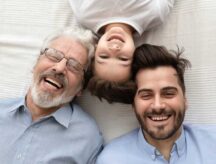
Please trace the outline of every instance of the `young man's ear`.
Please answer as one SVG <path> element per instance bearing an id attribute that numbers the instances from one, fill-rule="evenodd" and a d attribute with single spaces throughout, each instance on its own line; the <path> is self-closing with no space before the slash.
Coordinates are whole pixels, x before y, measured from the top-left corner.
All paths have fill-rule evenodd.
<path id="1" fill-rule="evenodd" d="M 185 103 L 184 101 L 185 105 L 185 108 L 187 111 L 188 107 L 188 101 L 186 97 L 184 99 Z"/>

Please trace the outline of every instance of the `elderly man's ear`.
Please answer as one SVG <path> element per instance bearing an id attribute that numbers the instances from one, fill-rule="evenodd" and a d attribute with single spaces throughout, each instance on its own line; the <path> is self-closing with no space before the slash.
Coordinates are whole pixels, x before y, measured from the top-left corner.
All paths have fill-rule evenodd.
<path id="1" fill-rule="evenodd" d="M 83 89 L 81 89 L 81 90 L 77 92 L 76 97 L 80 97 L 82 95 Z"/>

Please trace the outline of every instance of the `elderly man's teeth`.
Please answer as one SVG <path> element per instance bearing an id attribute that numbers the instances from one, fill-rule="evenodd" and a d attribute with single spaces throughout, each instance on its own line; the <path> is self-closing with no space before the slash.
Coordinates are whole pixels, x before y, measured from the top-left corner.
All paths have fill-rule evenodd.
<path id="1" fill-rule="evenodd" d="M 58 83 L 59 82 L 52 80 L 54 79 L 46 78 L 45 77 L 45 81 L 52 85 L 58 89 L 59 89 L 63 86 L 62 85 Z"/>

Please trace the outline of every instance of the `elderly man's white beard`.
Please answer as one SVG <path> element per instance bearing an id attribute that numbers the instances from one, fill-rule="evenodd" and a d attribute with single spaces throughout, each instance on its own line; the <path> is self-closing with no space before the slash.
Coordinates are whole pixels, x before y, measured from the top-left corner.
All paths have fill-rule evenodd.
<path id="1" fill-rule="evenodd" d="M 32 81 L 31 90 L 30 90 L 33 102 L 38 106 L 43 108 L 47 108 L 56 107 L 66 103 L 70 102 L 82 88 L 82 84 L 81 84 L 75 89 L 70 92 L 72 93 L 69 93 L 68 88 L 68 82 L 66 78 L 65 78 L 63 74 L 58 74 L 54 71 L 49 71 L 49 70 L 40 74 L 35 78 L 31 79 L 34 81 Z M 64 90 L 62 94 L 57 95 L 53 94 L 48 91 L 46 91 L 40 90 L 39 86 L 41 81 L 47 77 L 53 77 L 57 79 L 63 86 Z"/>
<path id="2" fill-rule="evenodd" d="M 66 97 L 65 92 L 62 94 L 56 97 L 53 97 L 53 95 L 47 92 L 39 91 L 39 89 L 37 89 L 37 86 L 34 82 L 31 89 L 31 94 L 33 102 L 40 107 L 45 108 L 49 108 L 54 107 L 70 102 L 75 96 L 75 94 L 70 96 L 67 96 Z M 77 92 L 79 88 L 80 90 L 80 86 L 77 90 Z"/>

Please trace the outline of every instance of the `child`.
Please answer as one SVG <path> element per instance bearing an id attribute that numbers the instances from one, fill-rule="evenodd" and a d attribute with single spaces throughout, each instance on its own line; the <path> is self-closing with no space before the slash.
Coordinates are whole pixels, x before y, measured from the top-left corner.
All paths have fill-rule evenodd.
<path id="1" fill-rule="evenodd" d="M 113 83 L 120 84 L 124 84 L 130 79 L 131 75 L 131 67 L 133 59 L 133 54 L 136 46 L 135 45 L 134 40 L 139 39 L 143 32 L 160 24 L 164 22 L 165 19 L 169 13 L 174 4 L 174 0 L 105 0 L 69 0 L 77 23 L 90 29 L 94 32 L 99 36 L 99 40 L 96 49 L 93 65 L 93 76 L 89 83 L 90 87 L 90 91 L 94 94 L 98 96 L 97 88 L 104 88 L 105 85 Z M 102 87 L 97 87 L 98 83 Z"/>

